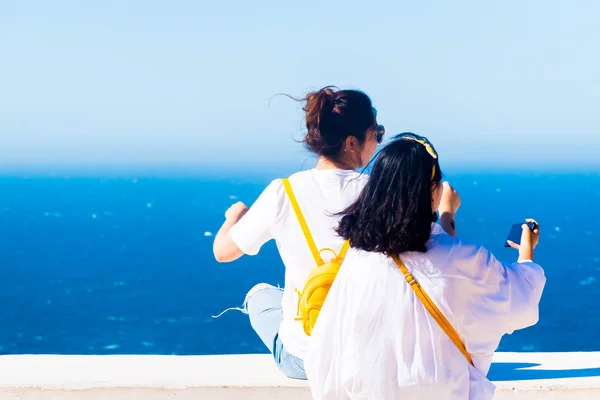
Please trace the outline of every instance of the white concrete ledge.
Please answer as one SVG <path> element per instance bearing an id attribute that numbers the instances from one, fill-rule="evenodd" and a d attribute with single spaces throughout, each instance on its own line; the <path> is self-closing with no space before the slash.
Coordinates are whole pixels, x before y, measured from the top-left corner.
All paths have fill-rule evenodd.
<path id="1" fill-rule="evenodd" d="M 282 399 L 291 400 L 311 398 L 306 382 L 286 378 L 277 370 L 270 355 L 173 356 L 133 356 L 125 355 L 105 356 L 7 355 L 0 357 L 0 400 L 76 400 L 169 399 Z M 600 399 L 600 352 L 583 353 L 497 353 L 489 376 L 498 387 L 496 399 Z"/>

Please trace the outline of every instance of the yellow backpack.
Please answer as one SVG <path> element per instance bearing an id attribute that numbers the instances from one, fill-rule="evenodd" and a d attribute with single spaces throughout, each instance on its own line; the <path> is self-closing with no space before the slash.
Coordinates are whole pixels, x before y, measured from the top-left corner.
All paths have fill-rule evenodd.
<path id="1" fill-rule="evenodd" d="M 325 248 L 319 251 L 309 230 L 305 219 L 301 211 L 288 179 L 284 178 L 282 181 L 285 189 L 303 232 L 310 250 L 317 265 L 312 268 L 302 291 L 296 290 L 299 298 L 296 321 L 302 321 L 304 332 L 310 336 L 326 297 L 336 277 L 346 253 L 349 248 L 349 241 L 345 241 L 338 254 L 330 248 Z M 325 263 L 321 257 L 320 253 L 326 250 L 332 252 L 336 256 L 330 261 Z"/>

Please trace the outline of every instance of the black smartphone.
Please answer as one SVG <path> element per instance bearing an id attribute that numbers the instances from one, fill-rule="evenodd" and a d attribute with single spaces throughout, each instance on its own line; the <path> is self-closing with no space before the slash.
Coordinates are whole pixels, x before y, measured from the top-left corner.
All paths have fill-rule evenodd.
<path id="1" fill-rule="evenodd" d="M 521 244 L 520 243 L 522 232 L 522 223 L 517 223 L 519 224 L 513 224 L 511 228 L 507 238 L 505 241 L 504 247 L 510 247 L 510 246 L 507 241 L 511 241 L 517 244 Z M 535 228 L 535 223 L 531 222 L 527 222 L 528 227 L 532 230 L 536 229 Z"/>

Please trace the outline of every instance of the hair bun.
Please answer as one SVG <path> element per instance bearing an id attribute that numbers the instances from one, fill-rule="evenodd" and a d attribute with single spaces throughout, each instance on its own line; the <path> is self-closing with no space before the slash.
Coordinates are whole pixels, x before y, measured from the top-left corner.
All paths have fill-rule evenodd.
<path id="1" fill-rule="evenodd" d="M 334 110 L 336 103 L 336 95 L 334 91 L 333 91 L 331 87 L 326 87 L 317 92 L 317 96 L 319 99 L 321 115 L 324 112 L 331 112 Z"/>
<path id="2" fill-rule="evenodd" d="M 304 108 L 307 132 L 303 141 L 311 152 L 328 157 L 336 157 L 340 155 L 343 149 L 345 139 L 350 135 L 354 136 L 361 142 L 365 140 L 367 130 L 374 125 L 375 117 L 370 98 L 362 92 L 354 90 L 340 90 L 334 86 L 328 86 L 316 91 L 311 92 L 303 99 L 305 103 Z"/>
<path id="3" fill-rule="evenodd" d="M 316 130 L 320 130 L 322 121 L 332 114 L 335 108 L 336 102 L 336 93 L 333 86 L 329 86 L 308 94 L 306 98 L 306 104 L 303 109 L 306 113 L 306 118 L 307 126 L 312 127 Z M 325 132 L 320 132 L 317 134 L 321 135 L 326 134 Z"/>

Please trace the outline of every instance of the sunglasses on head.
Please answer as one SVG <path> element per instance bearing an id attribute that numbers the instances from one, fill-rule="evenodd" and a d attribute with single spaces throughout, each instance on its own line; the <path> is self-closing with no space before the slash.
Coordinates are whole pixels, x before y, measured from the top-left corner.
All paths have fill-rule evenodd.
<path id="1" fill-rule="evenodd" d="M 418 143 L 425 147 L 425 148 L 428 153 L 434 160 L 438 160 L 438 155 L 426 138 L 419 137 L 413 134 L 409 133 L 404 133 L 396 136 L 395 139 L 410 140 Z M 433 180 L 435 176 L 436 168 L 436 163 L 434 162 L 431 179 Z"/>

